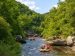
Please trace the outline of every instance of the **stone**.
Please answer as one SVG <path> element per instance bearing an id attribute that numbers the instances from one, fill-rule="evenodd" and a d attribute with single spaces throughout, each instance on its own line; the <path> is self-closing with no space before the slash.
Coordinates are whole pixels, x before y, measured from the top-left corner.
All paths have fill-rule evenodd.
<path id="1" fill-rule="evenodd" d="M 74 50 L 75 52 L 75 46 L 74 46 L 71 48 L 73 52 Z"/>
<path id="2" fill-rule="evenodd" d="M 69 45 L 73 43 L 72 38 L 72 36 L 68 36 L 66 40 L 68 46 Z"/>

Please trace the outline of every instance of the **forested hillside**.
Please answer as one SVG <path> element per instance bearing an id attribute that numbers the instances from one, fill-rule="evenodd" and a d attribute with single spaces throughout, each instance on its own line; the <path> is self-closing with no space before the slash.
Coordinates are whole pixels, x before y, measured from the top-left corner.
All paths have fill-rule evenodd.
<path id="1" fill-rule="evenodd" d="M 37 13 L 34 11 L 29 9 L 26 5 L 22 4 L 21 3 L 14 0 L 0 0 L 0 56 L 20 56 L 20 44 L 15 41 L 16 35 L 20 35 L 24 38 L 26 38 L 26 36 L 28 33 L 28 31 L 32 31 L 32 32 L 36 33 L 44 38 L 48 39 L 49 38 L 52 36 L 62 36 L 62 38 L 64 38 L 75 33 L 75 0 L 66 0 L 63 2 L 59 1 L 58 6 L 59 7 L 53 7 L 48 13 L 42 14 Z"/>
<path id="2" fill-rule="evenodd" d="M 62 36 L 63 38 L 68 36 L 69 35 L 74 34 L 75 32 L 75 0 L 65 0 L 65 2 L 63 2 L 59 1 L 58 6 L 59 7 L 55 7 L 51 9 L 49 13 L 45 14 L 44 21 L 43 20 L 41 27 L 42 25 L 43 30 L 41 34 L 42 35 L 44 36 L 42 37 L 48 38 L 52 36 Z"/>
<path id="3" fill-rule="evenodd" d="M 26 6 L 25 5 L 18 2 L 14 0 L 0 0 L 0 56 L 19 56 L 21 50 L 20 49 L 20 44 L 18 43 L 16 43 L 15 39 L 16 41 L 16 35 L 20 35 L 25 38 L 27 37 L 25 37 L 26 35 L 28 30 L 34 30 L 32 29 L 36 30 L 37 28 L 34 27 L 41 25 L 40 24 L 41 20 L 39 19 L 41 18 L 40 14 L 37 13 L 31 10 Z M 36 22 L 39 22 L 37 25 Z"/>

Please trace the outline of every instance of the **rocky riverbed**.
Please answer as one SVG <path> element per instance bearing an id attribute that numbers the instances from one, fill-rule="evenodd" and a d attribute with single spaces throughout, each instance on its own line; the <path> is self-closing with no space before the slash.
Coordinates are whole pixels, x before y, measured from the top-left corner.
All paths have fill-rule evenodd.
<path id="1" fill-rule="evenodd" d="M 65 46 L 67 47 L 62 46 L 64 47 L 57 46 L 53 46 L 53 50 L 52 50 L 49 52 L 40 52 L 39 49 L 41 45 L 45 43 L 45 42 L 46 41 L 41 38 L 35 38 L 35 40 L 31 41 L 32 40 L 27 40 L 26 39 L 27 43 L 22 45 L 22 56 L 75 56 L 74 51 L 71 50 L 71 47 Z M 73 46 L 72 50 L 74 48 Z"/>

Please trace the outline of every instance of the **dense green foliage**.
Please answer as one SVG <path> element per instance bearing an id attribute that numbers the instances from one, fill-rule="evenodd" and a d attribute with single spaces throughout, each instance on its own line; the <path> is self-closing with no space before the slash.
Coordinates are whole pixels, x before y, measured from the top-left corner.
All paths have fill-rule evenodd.
<path id="1" fill-rule="evenodd" d="M 75 1 L 73 0 L 65 0 L 65 2 L 60 2 L 59 1 L 58 6 L 56 9 L 55 7 L 50 10 L 50 12 L 45 15 L 45 19 L 42 23 L 43 32 L 40 34 L 44 35 L 42 36 L 46 38 L 53 36 L 61 36 L 65 37 L 74 33 L 75 33 Z"/>
<path id="2" fill-rule="evenodd" d="M 1 32 L 0 36 L 0 40 L 2 40 L 8 37 L 9 35 L 10 37 L 10 27 L 8 23 L 7 24 L 6 20 L 1 17 L 0 18 L 0 34 Z"/>
<path id="3" fill-rule="evenodd" d="M 20 45 L 15 41 L 15 37 L 16 35 L 20 35 L 25 38 L 26 35 L 28 30 L 32 30 L 33 32 L 32 24 L 34 23 L 31 23 L 35 20 L 37 23 L 36 17 L 37 19 L 37 15 L 39 18 L 39 15 L 33 11 L 31 10 L 26 6 L 25 5 L 15 1 L 16 0 L 0 0 L 0 56 L 19 56 L 20 54 L 21 49 L 20 51 Z"/>
<path id="4" fill-rule="evenodd" d="M 18 35 L 20 35 L 25 38 L 26 34 L 30 33 L 28 32 L 36 33 L 42 36 L 47 39 L 52 36 L 60 36 L 65 37 L 72 34 L 73 33 L 75 33 L 75 1 L 73 0 L 67 0 L 63 2 L 59 2 L 58 5 L 58 6 L 56 9 L 55 7 L 50 10 L 50 12 L 44 14 L 40 14 L 35 12 L 31 10 L 26 6 L 25 5 L 15 1 L 16 0 L 0 0 L 0 56 L 19 56 L 20 54 L 19 55 L 20 51 L 20 47 L 19 42 L 18 44 L 15 40 L 15 36 Z"/>

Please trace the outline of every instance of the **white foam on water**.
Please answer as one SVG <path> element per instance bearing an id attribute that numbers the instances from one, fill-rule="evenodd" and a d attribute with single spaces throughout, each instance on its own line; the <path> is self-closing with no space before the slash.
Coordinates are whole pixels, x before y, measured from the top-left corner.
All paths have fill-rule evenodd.
<path id="1" fill-rule="evenodd" d="M 29 49 L 32 50 L 36 50 L 36 48 L 31 48 L 33 49 Z"/>

